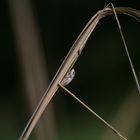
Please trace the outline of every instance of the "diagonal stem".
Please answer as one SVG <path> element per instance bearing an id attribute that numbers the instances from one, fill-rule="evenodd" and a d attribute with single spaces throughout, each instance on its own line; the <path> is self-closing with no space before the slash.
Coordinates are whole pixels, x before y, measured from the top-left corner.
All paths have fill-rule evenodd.
<path id="1" fill-rule="evenodd" d="M 119 131 L 118 131 L 112 126 L 101 117 L 94 111 L 83 102 L 71 92 L 61 84 L 59 82 L 59 86 L 64 90 L 70 95 L 84 107 L 96 117 L 104 124 L 110 129 L 123 140 L 127 140 L 127 138 L 126 138 L 121 134 L 120 133 Z"/>
<path id="2" fill-rule="evenodd" d="M 33 113 L 28 122 L 26 126 L 19 139 L 20 140 L 27 140 L 35 127 L 40 119 L 44 111 L 45 110 L 52 99 L 53 97 L 56 93 L 59 87 L 58 85 L 62 80 L 66 74 L 73 66 L 79 57 L 88 39 L 98 23 L 101 19 L 109 15 L 112 15 L 113 13 L 112 8 L 111 8 L 107 6 L 103 9 L 98 11 L 90 20 L 86 25 L 74 43 L 64 60 L 59 68 L 56 73 L 49 86 L 42 97 Z M 127 7 L 116 7 L 115 9 L 117 13 L 128 15 L 132 16 L 130 17 L 135 17 L 140 18 L 140 12 L 134 9 Z"/>
<path id="3" fill-rule="evenodd" d="M 116 19 L 117 24 L 119 29 L 120 34 L 124 45 L 127 56 L 131 67 L 131 69 L 133 73 L 134 78 L 136 83 L 139 94 L 140 94 L 140 87 L 138 79 L 136 73 L 132 60 L 130 56 L 130 53 L 129 53 L 127 45 L 122 31 L 121 25 L 118 18 L 116 11 L 113 4 L 111 2 L 111 6 Z"/>

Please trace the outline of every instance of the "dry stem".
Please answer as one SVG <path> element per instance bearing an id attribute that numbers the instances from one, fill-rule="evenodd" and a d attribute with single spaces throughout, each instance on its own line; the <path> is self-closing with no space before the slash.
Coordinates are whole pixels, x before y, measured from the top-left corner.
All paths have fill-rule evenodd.
<path id="1" fill-rule="evenodd" d="M 58 85 L 70 95 L 84 107 L 96 117 L 104 124 L 116 134 L 123 140 L 127 140 L 123 135 L 118 132 L 120 131 L 118 131 L 112 126 L 101 117 L 94 111 L 83 102 L 71 92 L 61 84 Z"/>
<path id="2" fill-rule="evenodd" d="M 62 80 L 67 73 L 73 66 L 77 60 L 81 53 L 89 37 L 95 28 L 98 23 L 102 18 L 107 16 L 113 14 L 112 6 L 111 8 L 110 5 L 109 5 L 102 10 L 101 10 L 96 13 L 87 24 L 75 42 L 64 60 L 57 72 L 53 79 L 48 88 L 44 94 L 38 105 L 29 121 L 22 134 L 20 138 L 20 140 L 27 140 L 30 135 L 32 131 L 36 125 L 42 114 L 48 105 L 54 95 L 57 91 L 59 87 L 58 84 L 61 83 Z M 130 16 L 134 18 L 140 18 L 140 12 L 134 9 L 126 7 L 116 7 L 115 9 L 116 13 L 123 14 Z"/>

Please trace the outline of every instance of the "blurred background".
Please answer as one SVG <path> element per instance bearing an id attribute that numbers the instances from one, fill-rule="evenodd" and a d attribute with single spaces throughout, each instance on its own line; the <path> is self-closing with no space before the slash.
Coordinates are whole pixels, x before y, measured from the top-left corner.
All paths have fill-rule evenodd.
<path id="1" fill-rule="evenodd" d="M 1 0 L 0 16 L 1 20 L 0 24 L 1 29 L 0 56 L 0 111 L 0 140 L 14 140 L 19 138 L 30 117 L 57 70 L 77 37 L 91 17 L 99 10 L 102 9 L 107 1 L 101 0 L 91 1 L 93 0 L 84 0 L 80 1 L 76 0 L 59 1 L 53 0 Z M 140 98 L 124 48 L 116 23 L 114 16 L 110 16 L 101 20 L 88 41 L 80 57 L 74 66 L 76 75 L 72 83 L 66 87 L 91 107 L 95 111 L 130 140 L 140 139 Z M 33 132 L 29 139 L 34 140 L 94 140 L 119 140 L 119 138 L 111 131 L 106 128 L 98 119 L 93 116 L 62 90 L 59 90 L 55 96 Z M 129 50 L 139 80 L 140 78 L 140 43 L 139 39 L 140 33 L 140 24 L 133 19 L 120 14 L 119 17 Z M 115 6 L 125 6 L 134 8 L 140 10 L 139 0 L 131 1 L 123 0 L 125 1 L 112 1 Z"/>

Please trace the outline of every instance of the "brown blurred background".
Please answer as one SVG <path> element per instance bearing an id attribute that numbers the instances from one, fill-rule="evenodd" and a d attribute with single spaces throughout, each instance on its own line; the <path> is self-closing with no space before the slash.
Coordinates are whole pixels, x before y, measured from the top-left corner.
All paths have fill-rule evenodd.
<path id="1" fill-rule="evenodd" d="M 36 106 L 61 63 L 79 34 L 89 20 L 96 12 L 104 7 L 106 1 L 102 0 L 84 0 L 80 1 L 72 0 L 62 1 L 46 0 L 1 0 L 0 16 L 1 20 L 0 24 L 1 29 L 0 56 L 0 111 L 0 140 L 13 140 L 18 139 Z M 66 87 L 68 88 L 98 113 L 107 121 L 109 122 L 130 140 L 140 139 L 140 99 L 132 73 L 116 23 L 115 19 L 112 15 L 101 20 L 87 43 L 85 48 L 75 66 L 76 74 L 75 78 L 71 84 Z M 34 130 L 29 139 L 34 140 L 89 140 L 93 139 L 104 140 L 119 140 L 119 138 L 109 130 L 97 119 L 89 113 L 68 95 L 64 94 L 61 89 L 56 95 Z M 131 57 L 133 62 L 139 79 L 140 75 L 140 43 L 139 39 L 140 33 L 140 24 L 133 19 L 120 14 L 119 17 Z M 128 1 L 112 1 L 115 6 L 125 6 L 134 8 L 140 10 L 139 1 Z"/>

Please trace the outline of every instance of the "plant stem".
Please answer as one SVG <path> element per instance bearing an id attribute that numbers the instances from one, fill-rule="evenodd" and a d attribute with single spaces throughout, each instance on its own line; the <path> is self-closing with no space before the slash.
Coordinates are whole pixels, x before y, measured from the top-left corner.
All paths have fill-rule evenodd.
<path id="1" fill-rule="evenodd" d="M 112 126 L 101 117 L 94 111 L 82 101 L 71 92 L 61 84 L 58 85 L 62 88 L 62 89 L 66 91 L 66 93 L 68 93 L 70 95 L 84 107 L 90 112 L 104 124 L 116 134 L 123 140 L 127 140 L 122 134 L 121 135 L 119 131 L 118 131 Z"/>

